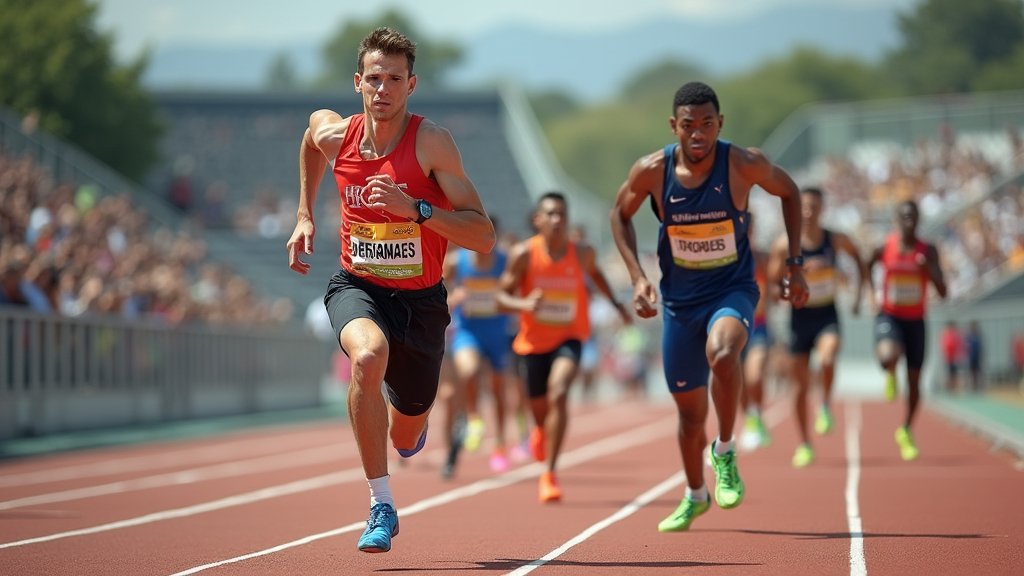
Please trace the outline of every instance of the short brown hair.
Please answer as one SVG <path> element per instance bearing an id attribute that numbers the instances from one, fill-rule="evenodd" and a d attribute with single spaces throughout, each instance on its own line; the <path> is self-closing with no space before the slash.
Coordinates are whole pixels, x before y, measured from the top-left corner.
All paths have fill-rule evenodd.
<path id="1" fill-rule="evenodd" d="M 360 74 L 364 72 L 363 62 L 364 56 L 370 52 L 380 52 L 386 56 L 399 55 L 405 55 L 408 62 L 408 70 L 411 77 L 415 60 L 416 44 L 402 33 L 387 27 L 379 27 L 366 36 L 360 43 L 357 58 L 357 69 Z"/>

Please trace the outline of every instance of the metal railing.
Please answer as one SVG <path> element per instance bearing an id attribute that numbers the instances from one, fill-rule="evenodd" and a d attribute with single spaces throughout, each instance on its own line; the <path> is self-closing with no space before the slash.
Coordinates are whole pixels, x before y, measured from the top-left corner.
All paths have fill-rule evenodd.
<path id="1" fill-rule="evenodd" d="M 298 328 L 278 328 L 263 330 L 201 326 L 166 327 L 156 323 L 129 322 L 116 318 L 70 318 L 26 312 L 17 308 L 0 307 L 0 438 L 61 432 L 96 427 L 117 426 L 318 405 L 321 401 L 321 380 L 329 365 L 329 355 L 320 341 Z"/>

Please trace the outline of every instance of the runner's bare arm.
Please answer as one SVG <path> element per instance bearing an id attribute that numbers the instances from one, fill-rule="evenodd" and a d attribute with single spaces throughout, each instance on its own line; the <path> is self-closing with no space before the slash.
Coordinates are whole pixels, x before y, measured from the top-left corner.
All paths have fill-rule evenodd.
<path id="1" fill-rule="evenodd" d="M 329 161 L 336 157 L 347 123 L 335 112 L 328 110 L 318 110 L 310 116 L 309 125 L 303 135 L 299 155 L 300 187 L 296 226 L 286 245 L 289 256 L 289 267 L 301 274 L 308 274 L 309 264 L 299 258 L 300 253 L 311 254 L 314 249 L 315 226 L 314 209 L 318 189 Z"/>
<path id="2" fill-rule="evenodd" d="M 417 135 L 417 154 L 445 193 L 454 208 L 451 212 L 434 208 L 433 216 L 423 224 L 456 244 L 478 252 L 490 253 L 496 241 L 496 234 L 491 221 L 484 210 L 482 202 L 474 185 L 465 172 L 460 153 L 449 131 L 435 124 L 424 121 Z M 415 205 L 413 204 L 411 217 L 415 219 Z"/>
<path id="3" fill-rule="evenodd" d="M 935 287 L 940 297 L 944 299 L 947 295 L 947 286 L 944 279 L 944 275 L 940 263 L 938 251 L 934 245 L 928 244 L 926 250 L 926 262 L 928 274 L 931 281 Z"/>
<path id="4" fill-rule="evenodd" d="M 524 297 L 520 295 L 520 286 L 529 262 L 529 251 L 527 241 L 522 241 L 513 246 L 509 252 L 506 267 L 499 279 L 499 291 L 496 298 L 501 312 L 519 312 L 535 310 L 540 300 L 541 294 L 540 289 L 535 289 L 531 294 Z"/>
<path id="5" fill-rule="evenodd" d="M 785 260 L 788 255 L 788 238 L 785 234 L 781 234 L 771 245 L 766 266 L 766 285 L 773 287 L 775 295 L 781 296 L 781 291 L 782 281 L 785 277 Z"/>
<path id="6" fill-rule="evenodd" d="M 744 187 L 749 195 L 749 186 L 758 185 L 770 194 L 781 199 L 783 215 L 788 241 L 788 256 L 797 258 L 801 253 L 801 236 L 802 218 L 801 197 L 799 189 L 788 173 L 774 164 L 758 149 L 733 146 L 730 154 L 731 165 L 735 166 L 746 185 Z M 808 296 L 806 282 L 803 275 L 801 266 L 793 265 L 788 267 L 789 274 L 788 283 L 788 298 L 794 307 L 800 308 L 805 304 Z M 746 208 L 746 197 L 742 206 Z"/>
<path id="7" fill-rule="evenodd" d="M 584 268 L 587 272 L 596 287 L 612 304 L 619 314 L 624 324 L 630 324 L 632 319 L 628 311 L 616 298 L 603 272 L 597 264 L 597 257 L 595 249 L 588 245 L 577 245 L 577 250 Z"/>
<path id="8" fill-rule="evenodd" d="M 655 191 L 660 189 L 662 179 L 661 172 L 664 165 L 663 154 L 659 151 L 639 158 L 631 168 L 627 178 L 620 187 L 610 214 L 610 224 L 613 238 L 633 283 L 646 276 L 639 261 L 635 228 L 632 222 L 633 217 L 649 196 L 655 196 L 660 211 L 660 200 Z"/>
<path id="9" fill-rule="evenodd" d="M 833 240 L 838 249 L 844 252 L 853 259 L 858 271 L 858 280 L 855 289 L 854 300 L 852 306 L 852 311 L 855 315 L 859 312 L 863 294 L 863 289 L 869 275 L 868 268 L 857 247 L 849 236 L 843 233 L 833 232 Z"/>

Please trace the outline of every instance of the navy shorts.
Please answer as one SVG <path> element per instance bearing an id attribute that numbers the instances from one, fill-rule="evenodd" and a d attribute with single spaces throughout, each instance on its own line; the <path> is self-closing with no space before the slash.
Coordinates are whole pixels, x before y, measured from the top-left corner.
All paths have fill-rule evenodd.
<path id="1" fill-rule="evenodd" d="M 415 290 L 398 290 L 380 287 L 340 269 L 331 279 L 324 299 L 336 336 L 340 339 L 341 330 L 351 321 L 358 318 L 369 318 L 380 328 L 389 343 L 389 356 L 385 376 L 385 388 L 392 405 L 402 414 L 413 416 L 425 413 L 431 406 L 436 398 L 442 360 L 445 349 L 445 332 L 450 320 L 447 302 L 447 292 L 442 282 L 430 288 Z"/>
<path id="2" fill-rule="evenodd" d="M 739 319 L 747 329 L 749 339 L 754 312 L 759 296 L 757 292 L 744 289 L 727 292 L 717 299 L 703 305 L 674 308 L 664 305 L 663 336 L 663 364 L 666 381 L 670 392 L 684 392 L 708 385 L 710 369 L 706 353 L 707 337 L 716 320 L 725 317 L 733 317 Z"/>

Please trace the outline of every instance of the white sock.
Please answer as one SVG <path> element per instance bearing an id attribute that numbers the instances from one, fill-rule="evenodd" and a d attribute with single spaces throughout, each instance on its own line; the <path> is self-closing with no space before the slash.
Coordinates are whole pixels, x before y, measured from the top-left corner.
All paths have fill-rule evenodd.
<path id="1" fill-rule="evenodd" d="M 695 501 L 707 501 L 709 498 L 709 496 L 707 488 L 705 483 L 699 489 L 695 490 L 691 489 L 688 485 L 685 491 L 685 497 L 690 500 Z"/>
<path id="2" fill-rule="evenodd" d="M 719 437 L 714 444 L 714 451 L 716 455 L 721 456 L 729 452 L 734 450 L 734 440 L 724 441 Z"/>
<path id="3" fill-rule="evenodd" d="M 385 476 L 367 480 L 370 490 L 370 505 L 371 507 L 379 503 L 385 503 L 394 507 L 394 501 L 388 484 L 389 478 L 389 474 Z"/>

